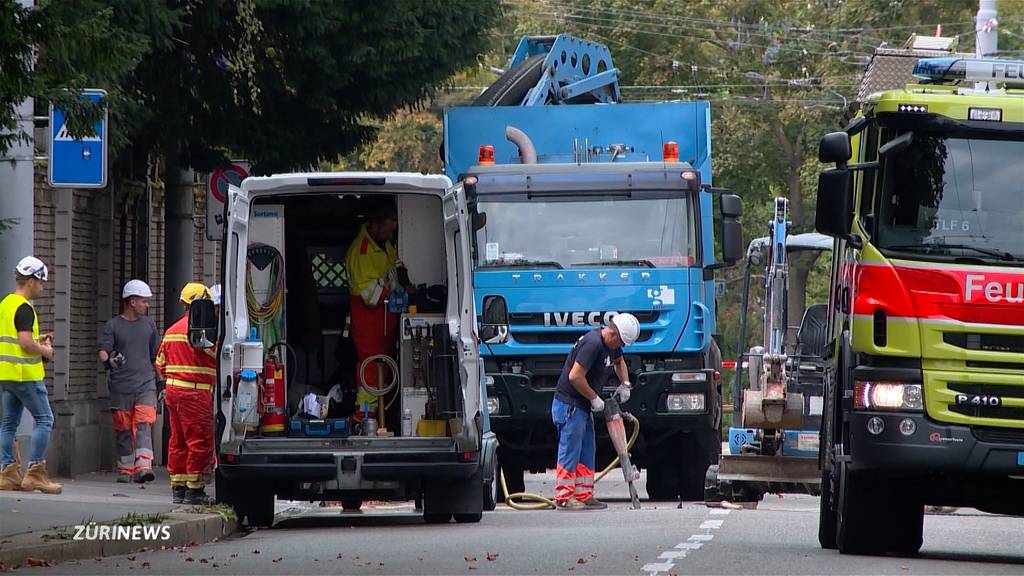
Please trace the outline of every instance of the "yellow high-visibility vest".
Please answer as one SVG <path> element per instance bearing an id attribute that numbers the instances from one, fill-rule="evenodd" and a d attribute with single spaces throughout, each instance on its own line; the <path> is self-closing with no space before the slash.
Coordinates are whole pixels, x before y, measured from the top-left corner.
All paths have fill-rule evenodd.
<path id="1" fill-rule="evenodd" d="M 24 304 L 32 305 L 25 297 L 13 293 L 5 297 L 0 304 L 0 381 L 17 382 L 32 382 L 44 380 L 45 373 L 42 356 L 30 354 L 24 351 L 19 342 L 14 320 L 17 310 Z M 38 317 L 36 315 L 33 326 L 32 335 L 34 340 L 38 340 L 39 334 Z"/>
<path id="2" fill-rule="evenodd" d="M 373 240 L 364 223 L 358 235 L 349 247 L 346 259 L 346 265 L 349 281 L 349 290 L 351 295 L 360 297 L 369 306 L 375 306 L 380 303 L 385 293 L 394 287 L 394 275 L 390 273 L 394 268 L 398 260 L 397 250 L 392 242 L 387 242 L 383 249 Z"/>

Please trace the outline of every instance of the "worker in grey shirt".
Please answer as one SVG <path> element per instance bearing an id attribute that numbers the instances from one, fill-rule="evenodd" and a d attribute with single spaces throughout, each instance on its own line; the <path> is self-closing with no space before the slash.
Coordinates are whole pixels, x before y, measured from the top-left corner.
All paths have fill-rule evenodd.
<path id="1" fill-rule="evenodd" d="M 125 284 L 122 294 L 122 313 L 106 322 L 100 341 L 99 360 L 109 370 L 109 390 L 118 461 L 118 482 L 148 482 L 154 480 L 152 429 L 156 419 L 158 373 L 154 365 L 160 338 L 154 321 L 147 316 L 151 291 L 149 286 L 141 280 L 131 280 Z"/>

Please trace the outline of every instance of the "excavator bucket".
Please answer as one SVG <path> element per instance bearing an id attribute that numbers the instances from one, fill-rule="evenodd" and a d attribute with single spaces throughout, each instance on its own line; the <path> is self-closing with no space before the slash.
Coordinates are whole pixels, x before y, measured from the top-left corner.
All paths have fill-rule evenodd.
<path id="1" fill-rule="evenodd" d="M 766 398 L 763 390 L 743 390 L 742 426 L 746 428 L 779 429 L 797 430 L 802 427 L 804 407 L 804 399 L 802 394 L 790 392 L 781 397 Z"/>

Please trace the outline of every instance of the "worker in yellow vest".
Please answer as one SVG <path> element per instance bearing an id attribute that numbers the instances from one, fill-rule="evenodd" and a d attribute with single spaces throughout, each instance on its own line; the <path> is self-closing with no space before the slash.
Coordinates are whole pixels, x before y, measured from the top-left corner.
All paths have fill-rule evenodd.
<path id="1" fill-rule="evenodd" d="M 48 278 L 48 269 L 41 260 L 28 255 L 16 265 L 16 290 L 0 301 L 0 388 L 2 392 L 3 415 L 0 424 L 0 490 L 40 491 L 49 494 L 59 494 L 63 487 L 48 478 L 44 459 L 53 424 L 53 417 L 44 381 L 44 359 L 53 359 L 53 334 L 40 335 L 37 315 L 31 301 L 41 296 Z M 24 409 L 28 409 L 34 420 L 27 473 L 22 475 L 14 450 L 14 439 Z"/>

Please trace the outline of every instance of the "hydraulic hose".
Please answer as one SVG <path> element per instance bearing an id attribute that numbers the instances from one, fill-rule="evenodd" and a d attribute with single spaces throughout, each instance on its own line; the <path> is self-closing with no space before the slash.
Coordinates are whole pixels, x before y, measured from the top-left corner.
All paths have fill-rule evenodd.
<path id="1" fill-rule="evenodd" d="M 510 507 L 517 510 L 544 510 L 557 508 L 554 501 L 540 494 L 524 492 L 509 493 L 503 471 L 499 467 L 499 478 L 505 503 Z M 628 412 L 622 415 L 634 425 L 627 444 L 627 451 L 633 446 L 638 437 L 640 428 L 638 420 Z M 595 484 L 605 477 L 608 473 L 620 465 L 620 460 L 617 455 L 595 478 Z"/>

